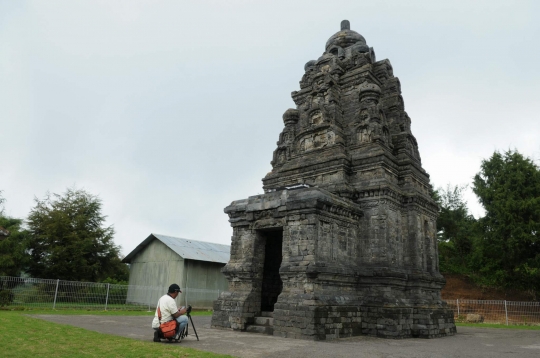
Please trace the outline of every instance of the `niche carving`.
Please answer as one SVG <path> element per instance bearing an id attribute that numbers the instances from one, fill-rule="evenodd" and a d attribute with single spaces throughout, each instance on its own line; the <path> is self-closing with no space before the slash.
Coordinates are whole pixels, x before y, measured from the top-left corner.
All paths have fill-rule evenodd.
<path id="1" fill-rule="evenodd" d="M 366 126 L 359 128 L 357 134 L 358 143 L 367 143 L 371 142 L 372 133 L 370 129 Z"/>
<path id="2" fill-rule="evenodd" d="M 327 130 L 311 134 L 303 138 L 300 142 L 300 152 L 306 152 L 335 144 L 335 133 L 330 130 Z"/>
<path id="3" fill-rule="evenodd" d="M 318 125 L 322 124 L 324 120 L 323 115 L 321 111 L 317 110 L 318 111 L 314 111 L 311 115 L 311 124 L 315 126 Z"/>

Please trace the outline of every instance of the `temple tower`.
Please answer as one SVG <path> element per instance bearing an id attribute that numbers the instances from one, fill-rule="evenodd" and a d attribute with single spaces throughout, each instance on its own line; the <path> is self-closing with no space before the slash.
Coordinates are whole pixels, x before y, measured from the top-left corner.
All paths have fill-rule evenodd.
<path id="1" fill-rule="evenodd" d="M 226 208 L 233 230 L 230 261 L 223 270 L 229 281 L 229 288 L 214 304 L 213 327 L 245 330 L 261 315 L 273 315 L 273 335 L 318 340 L 364 334 L 393 338 L 446 336 L 456 333 L 452 312 L 441 299 L 440 292 L 445 282 L 439 272 L 436 233 L 437 204 L 431 199 L 429 176 L 422 167 L 417 142 L 411 131 L 411 121 L 405 110 L 399 82 L 388 60 L 376 61 L 374 49 L 368 46 L 363 36 L 351 30 L 348 20 L 343 20 L 340 31 L 328 39 L 322 56 L 306 63 L 299 90 L 291 94 L 297 108 L 286 110 L 283 116 L 284 126 L 273 155 L 272 170 L 263 180 L 264 194 L 233 202 Z"/>

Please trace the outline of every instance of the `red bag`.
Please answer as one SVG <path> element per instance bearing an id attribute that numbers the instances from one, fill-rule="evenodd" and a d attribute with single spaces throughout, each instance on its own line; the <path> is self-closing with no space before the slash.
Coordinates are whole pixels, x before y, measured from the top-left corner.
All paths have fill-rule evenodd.
<path id="1" fill-rule="evenodd" d="M 160 324 L 159 328 L 164 338 L 171 338 L 175 336 L 176 332 L 177 324 L 177 322 L 174 318 L 173 320 Z M 158 318 L 161 323 L 161 313 L 159 305 L 158 307 Z"/>

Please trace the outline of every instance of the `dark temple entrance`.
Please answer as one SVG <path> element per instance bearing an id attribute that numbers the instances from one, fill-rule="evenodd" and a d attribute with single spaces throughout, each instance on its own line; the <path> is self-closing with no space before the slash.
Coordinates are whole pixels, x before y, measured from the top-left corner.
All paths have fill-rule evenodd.
<path id="1" fill-rule="evenodd" d="M 274 305 L 277 301 L 278 297 L 282 290 L 283 284 L 279 274 L 279 270 L 282 260 L 283 228 L 278 229 L 268 230 L 259 230 L 259 234 L 265 241 L 265 254 L 261 296 L 261 311 L 266 311 L 270 312 L 274 311 Z"/>

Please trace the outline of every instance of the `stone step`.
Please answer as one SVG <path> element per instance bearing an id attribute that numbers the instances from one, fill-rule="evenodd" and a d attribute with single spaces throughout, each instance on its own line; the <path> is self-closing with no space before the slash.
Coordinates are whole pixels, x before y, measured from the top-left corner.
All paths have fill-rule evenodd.
<path id="1" fill-rule="evenodd" d="M 261 317 L 273 317 L 273 312 L 269 311 L 262 311 L 261 313 Z"/>
<path id="2" fill-rule="evenodd" d="M 272 335 L 273 333 L 273 327 L 269 326 L 249 325 L 247 326 L 246 327 L 246 332 L 256 333 Z"/>
<path id="3" fill-rule="evenodd" d="M 269 317 L 255 317 L 254 319 L 254 323 L 255 325 L 266 326 L 273 326 L 273 318 Z"/>

